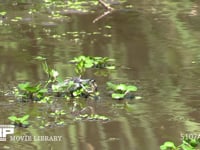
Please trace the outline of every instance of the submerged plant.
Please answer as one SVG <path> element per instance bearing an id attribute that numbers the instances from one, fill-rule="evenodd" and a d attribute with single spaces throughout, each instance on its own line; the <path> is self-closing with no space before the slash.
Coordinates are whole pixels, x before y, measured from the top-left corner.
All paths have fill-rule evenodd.
<path id="1" fill-rule="evenodd" d="M 24 115 L 23 117 L 19 117 L 13 116 L 8 117 L 9 120 L 13 122 L 11 123 L 15 125 L 15 126 L 22 127 L 27 127 L 29 124 L 28 120 L 29 116 L 30 115 Z"/>
<path id="2" fill-rule="evenodd" d="M 107 82 L 107 87 L 110 91 L 111 89 L 112 94 L 112 98 L 115 99 L 121 99 L 128 98 L 132 98 L 135 96 L 131 93 L 137 91 L 137 87 L 132 85 L 120 84 L 114 84 L 110 82 Z"/>

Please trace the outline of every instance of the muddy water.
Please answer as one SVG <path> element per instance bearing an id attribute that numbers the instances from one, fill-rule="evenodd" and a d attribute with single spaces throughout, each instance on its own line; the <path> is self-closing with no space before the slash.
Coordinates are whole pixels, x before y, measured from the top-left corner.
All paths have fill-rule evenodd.
<path id="1" fill-rule="evenodd" d="M 62 136 L 62 140 L 58 142 L 41 142 L 9 141 L 0 143 L 1 149 L 22 150 L 30 149 L 31 150 L 69 150 L 142 150 L 146 149 L 153 150 L 158 150 L 160 145 L 167 140 L 173 141 L 178 145 L 181 141 L 181 134 L 200 134 L 200 122 L 199 103 L 200 95 L 199 91 L 200 85 L 200 48 L 199 9 L 200 5 L 198 1 L 185 0 L 184 2 L 178 1 L 169 1 L 143 0 L 139 1 L 134 0 L 126 3 L 121 6 L 113 6 L 120 10 L 103 18 L 94 24 L 92 21 L 103 12 L 102 8 L 95 8 L 93 13 L 74 13 L 66 14 L 60 18 L 52 17 L 52 12 L 63 8 L 48 7 L 39 1 L 35 2 L 27 1 L 20 3 L 9 1 L 0 4 L 1 11 L 6 11 L 7 15 L 1 19 L 0 33 L 0 103 L 1 109 L 0 124 L 9 124 L 7 117 L 11 115 L 19 115 L 30 114 L 30 119 L 31 127 L 24 129 L 16 128 L 14 135 L 47 136 Z M 38 82 L 44 80 L 46 77 L 41 68 L 41 64 L 32 59 L 40 54 L 48 59 L 49 65 L 57 69 L 62 77 L 75 76 L 74 67 L 67 62 L 72 58 L 79 55 L 106 56 L 116 59 L 117 70 L 105 72 L 105 76 L 101 76 L 90 69 L 85 75 L 86 78 L 94 78 L 97 82 L 102 95 L 99 101 L 80 99 L 83 105 L 93 107 L 95 113 L 104 115 L 109 117 L 110 121 L 75 121 L 75 116 L 71 113 L 73 109 L 72 105 L 64 100 L 56 99 L 53 104 L 21 103 L 16 101 L 14 97 L 9 94 L 12 87 L 23 81 L 29 81 Z M 139 90 L 135 95 L 143 97 L 139 100 L 127 101 L 131 107 L 126 108 L 120 107 L 116 107 L 116 104 L 122 104 L 126 101 L 114 101 L 109 97 L 105 88 L 105 84 L 108 80 L 118 83 L 122 82 L 137 85 Z M 65 125 L 60 126 L 53 124 L 54 120 L 50 117 L 49 113 L 57 109 L 64 109 L 67 113 L 64 119 Z M 47 127 L 40 129 L 41 124 L 50 123 Z M 38 11 L 34 13 L 34 8 Z"/>

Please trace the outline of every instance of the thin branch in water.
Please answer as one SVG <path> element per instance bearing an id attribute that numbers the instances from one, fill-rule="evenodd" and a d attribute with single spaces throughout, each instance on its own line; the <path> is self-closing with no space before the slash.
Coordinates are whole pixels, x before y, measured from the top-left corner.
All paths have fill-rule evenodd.
<path id="1" fill-rule="evenodd" d="M 112 11 L 115 9 L 113 8 L 108 4 L 102 0 L 98 0 L 100 4 L 101 3 L 107 10 Z"/>
<path id="2" fill-rule="evenodd" d="M 101 19 L 106 16 L 112 12 L 114 11 L 107 11 L 105 12 L 104 13 L 93 20 L 93 23 L 95 23 Z"/>
<path id="3" fill-rule="evenodd" d="M 114 11 L 114 8 L 113 8 L 108 4 L 102 0 L 98 0 L 99 2 L 100 3 L 108 10 L 101 15 L 94 19 L 93 22 L 94 23 L 100 20 L 101 19 Z"/>

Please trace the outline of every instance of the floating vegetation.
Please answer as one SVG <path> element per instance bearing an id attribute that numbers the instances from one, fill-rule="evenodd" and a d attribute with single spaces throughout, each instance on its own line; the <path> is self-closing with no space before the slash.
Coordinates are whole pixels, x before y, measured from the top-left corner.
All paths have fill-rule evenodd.
<path id="1" fill-rule="evenodd" d="M 80 76 L 76 77 L 69 77 L 63 80 L 59 76 L 59 72 L 48 65 L 46 57 L 38 56 L 33 59 L 40 61 L 42 65 L 41 65 L 44 72 L 47 75 L 46 80 L 39 83 L 34 84 L 30 82 L 19 83 L 17 87 L 14 87 L 14 94 L 20 102 L 34 102 L 52 105 L 58 97 L 66 100 L 69 105 L 71 101 L 73 105 L 72 114 L 75 114 L 75 120 L 99 120 L 106 121 L 110 118 L 102 115 L 96 114 L 92 106 L 88 106 L 81 103 L 80 98 L 91 98 L 95 100 L 99 99 L 99 95 L 98 88 L 96 81 L 93 79 L 82 78 L 82 74 L 89 68 L 102 69 L 107 70 L 111 69 L 115 69 L 114 60 L 107 57 L 100 57 L 82 56 L 76 57 L 69 61 L 77 66 L 73 70 Z M 107 87 L 112 93 L 112 99 L 121 99 L 132 98 L 134 97 L 133 92 L 137 91 L 137 87 L 132 85 L 120 84 L 114 84 L 110 82 L 107 82 Z M 48 114 L 47 115 L 55 119 L 53 122 L 43 122 L 40 126 L 41 128 L 50 125 L 64 125 L 65 123 L 64 119 L 66 115 L 66 110 L 62 108 L 57 108 L 59 109 L 55 109 Z M 20 118 L 13 116 L 8 117 L 16 126 L 23 127 L 27 126 L 27 120 L 30 115 L 26 115 Z M 132 111 L 134 106 L 128 103 L 116 107 L 125 109 L 128 111 Z"/>
<path id="2" fill-rule="evenodd" d="M 54 110 L 56 111 L 49 114 L 53 116 L 59 117 L 66 114 L 64 110 Z"/>
<path id="3" fill-rule="evenodd" d="M 16 16 L 18 17 L 16 17 L 10 20 L 13 22 L 17 22 L 22 20 L 22 17 Z"/>
<path id="4" fill-rule="evenodd" d="M 28 121 L 29 115 L 25 115 L 21 117 L 11 116 L 7 118 L 13 123 L 11 124 L 13 124 L 18 127 L 28 127 L 29 123 Z"/>
<path id="5" fill-rule="evenodd" d="M 66 80 L 62 82 L 60 82 L 56 84 L 52 84 L 52 91 L 58 96 L 78 97 L 82 97 L 87 98 L 90 96 L 98 96 L 97 88 L 97 84 L 96 84 L 95 80 L 89 79 L 82 79 L 79 77 L 74 77 L 76 78 L 71 78 Z"/>
<path id="6" fill-rule="evenodd" d="M 58 125 L 64 125 L 65 123 L 63 119 L 62 120 L 62 116 L 66 115 L 66 112 L 63 110 L 55 110 L 54 112 L 50 113 L 51 117 L 55 118 L 54 119 L 54 122 Z"/>
<path id="7" fill-rule="evenodd" d="M 177 146 L 173 143 L 175 142 L 168 141 L 164 142 L 164 144 L 160 146 L 160 150 L 196 150 L 200 149 L 198 147 L 200 144 L 200 137 L 196 138 L 184 138 L 181 144 Z"/>
<path id="8" fill-rule="evenodd" d="M 69 62 L 74 63 L 77 65 L 82 64 L 84 68 L 96 68 L 103 69 L 101 68 L 111 69 L 115 69 L 115 68 L 114 64 L 110 63 L 114 61 L 114 59 L 111 59 L 107 57 L 100 57 L 84 56 L 78 56 L 80 57 L 75 57 L 74 59 Z"/>
<path id="9" fill-rule="evenodd" d="M 113 99 L 119 99 L 132 98 L 134 97 L 133 92 L 137 91 L 137 87 L 132 85 L 120 84 L 114 84 L 110 82 L 107 82 L 107 87 L 110 91 L 111 90 L 112 95 L 111 95 Z"/>
<path id="10" fill-rule="evenodd" d="M 76 120 L 99 120 L 106 121 L 111 120 L 107 117 L 102 115 L 94 114 L 82 114 L 84 115 L 81 114 L 74 119 Z"/>
<path id="11" fill-rule="evenodd" d="M 14 92 L 15 96 L 19 98 L 24 101 L 26 101 L 30 99 L 31 100 L 35 100 L 37 101 L 42 99 L 44 95 L 45 92 L 46 94 L 47 90 L 48 89 L 43 88 L 41 84 L 31 85 L 31 83 L 29 82 L 24 82 L 26 83 L 22 83 L 18 84 L 18 88 L 14 88 Z"/>
<path id="12" fill-rule="evenodd" d="M 0 16 L 4 18 L 7 13 L 6 11 L 1 11 L 0 14 Z"/>
<path id="13" fill-rule="evenodd" d="M 29 82 L 22 83 L 18 84 L 18 86 L 14 88 L 14 93 L 17 98 L 23 101 L 30 101 L 28 100 L 37 101 L 42 101 L 42 103 L 46 102 L 49 103 L 53 103 L 50 99 L 51 96 L 70 98 L 78 98 L 82 97 L 86 98 L 91 97 L 98 97 L 99 93 L 97 90 L 97 85 L 94 79 L 82 79 L 81 76 L 77 77 L 72 77 L 65 80 L 60 79 L 58 78 L 59 74 L 56 70 L 49 67 L 46 61 L 46 58 L 38 56 L 34 59 L 42 61 L 42 67 L 48 78 L 47 79 L 43 84 L 39 83 L 34 85 Z"/>

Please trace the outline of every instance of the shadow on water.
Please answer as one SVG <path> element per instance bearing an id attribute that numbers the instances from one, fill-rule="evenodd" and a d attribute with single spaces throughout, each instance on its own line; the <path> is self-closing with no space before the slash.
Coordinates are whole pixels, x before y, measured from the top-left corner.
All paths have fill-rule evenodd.
<path id="1" fill-rule="evenodd" d="M 30 114 L 32 126 L 25 129 L 15 128 L 15 135 L 52 136 L 62 136 L 62 142 L 17 142 L 9 141 L 0 143 L 1 149 L 18 149 L 49 150 L 57 149 L 62 150 L 66 149 L 75 150 L 142 150 L 146 149 L 153 150 L 159 149 L 159 147 L 164 141 L 169 140 L 179 143 L 181 142 L 181 133 L 186 133 L 199 134 L 200 127 L 199 120 L 199 102 L 200 97 L 199 90 L 200 81 L 199 76 L 200 50 L 199 41 L 200 32 L 199 27 L 199 2 L 187 0 L 183 2 L 177 1 L 165 1 L 160 2 L 152 0 L 147 1 L 143 0 L 139 1 L 134 0 L 126 3 L 124 7 L 127 8 L 115 12 L 105 17 L 94 24 L 91 21 L 103 11 L 99 8 L 94 13 L 74 14 L 66 14 L 57 20 L 51 16 L 50 10 L 43 7 L 43 2 L 39 3 L 28 1 L 22 4 L 10 2 L 0 4 L 0 9 L 7 12 L 6 17 L 2 19 L 0 27 L 0 46 L 1 50 L 0 59 L 0 70 L 1 74 L 0 83 L 0 98 L 1 113 L 0 124 L 9 124 L 7 117 L 11 115 L 21 115 L 26 113 Z M 14 97 L 4 95 L 20 82 L 29 80 L 35 82 L 44 80 L 46 76 L 44 74 L 39 63 L 35 62 L 33 58 L 39 55 L 45 56 L 48 60 L 48 63 L 59 71 L 62 77 L 75 76 L 73 65 L 67 64 L 73 57 L 81 55 L 102 56 L 106 56 L 116 59 L 117 70 L 108 73 L 107 77 L 102 77 L 89 72 L 86 73 L 85 77 L 95 78 L 102 92 L 100 101 L 82 100 L 85 105 L 92 106 L 98 114 L 109 116 L 110 121 L 74 121 L 75 116 L 71 112 L 71 108 L 67 102 L 56 100 L 54 104 L 43 105 L 35 103 L 22 103 L 16 102 Z M 137 85 L 139 89 L 137 95 L 142 96 L 142 100 L 137 100 L 129 101 L 131 108 L 127 109 L 115 107 L 115 104 L 126 102 L 122 101 L 114 101 L 106 94 L 105 85 L 106 81 L 123 82 Z M 49 117 L 49 112 L 61 108 L 65 109 L 67 113 L 65 120 L 66 124 L 62 126 L 51 125 L 41 129 L 39 127 L 43 121 L 51 122 L 53 118 Z M 33 12 L 34 8 L 39 12 Z"/>

